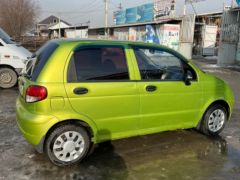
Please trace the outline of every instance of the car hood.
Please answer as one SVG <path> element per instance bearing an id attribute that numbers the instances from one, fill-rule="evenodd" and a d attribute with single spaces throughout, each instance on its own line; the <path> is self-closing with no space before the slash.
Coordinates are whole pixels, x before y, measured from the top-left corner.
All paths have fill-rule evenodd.
<path id="1" fill-rule="evenodd" d="M 5 47 L 7 48 L 7 53 L 9 53 L 14 56 L 18 56 L 21 59 L 25 59 L 25 60 L 29 59 L 32 55 L 32 53 L 23 47 L 19 45 L 15 44 L 9 44 Z"/>

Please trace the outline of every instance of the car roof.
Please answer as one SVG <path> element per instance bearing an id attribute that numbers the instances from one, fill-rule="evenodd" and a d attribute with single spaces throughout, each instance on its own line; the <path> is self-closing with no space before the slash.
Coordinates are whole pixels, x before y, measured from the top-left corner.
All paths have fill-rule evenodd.
<path id="1" fill-rule="evenodd" d="M 61 46 L 62 45 L 74 44 L 74 46 L 80 45 L 81 43 L 84 44 L 94 45 L 95 42 L 97 46 L 99 44 L 111 46 L 112 45 L 125 45 L 134 46 L 151 47 L 155 47 L 167 50 L 167 51 L 172 53 L 176 55 L 186 61 L 189 61 L 183 55 L 176 51 L 166 46 L 154 43 L 148 43 L 136 41 L 130 41 L 114 40 L 96 39 L 83 39 L 73 38 L 75 39 L 67 38 L 59 38 L 61 39 L 56 39 L 49 41 L 58 44 Z"/>
<path id="2" fill-rule="evenodd" d="M 131 45 L 152 46 L 156 46 L 169 49 L 168 47 L 162 45 L 151 43 L 139 42 L 135 41 L 131 41 L 115 40 L 98 39 L 83 39 L 73 38 L 75 39 L 67 38 L 63 38 L 59 39 L 51 40 L 51 41 L 56 43 L 60 45 L 64 44 L 73 43 L 101 43 L 109 45 L 113 44 L 116 45 L 116 44 L 123 45 Z"/>

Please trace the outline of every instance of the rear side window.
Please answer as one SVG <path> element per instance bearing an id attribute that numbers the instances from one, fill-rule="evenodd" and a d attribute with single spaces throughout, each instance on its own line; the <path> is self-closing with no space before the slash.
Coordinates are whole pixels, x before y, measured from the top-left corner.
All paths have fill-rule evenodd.
<path id="1" fill-rule="evenodd" d="M 115 47 L 90 47 L 88 48 L 81 49 L 74 53 L 69 66 L 68 71 L 68 82 L 72 82 L 93 81 L 114 81 L 129 80 L 129 76 L 127 63 L 124 50 L 123 48 Z"/>
<path id="2" fill-rule="evenodd" d="M 32 58 L 31 62 L 30 62 L 26 65 L 30 67 L 27 67 L 27 74 L 31 79 L 31 80 L 35 81 L 44 67 L 46 63 L 50 57 L 57 48 L 59 45 L 55 43 L 51 42 L 47 43 L 39 49 L 36 53 Z"/>

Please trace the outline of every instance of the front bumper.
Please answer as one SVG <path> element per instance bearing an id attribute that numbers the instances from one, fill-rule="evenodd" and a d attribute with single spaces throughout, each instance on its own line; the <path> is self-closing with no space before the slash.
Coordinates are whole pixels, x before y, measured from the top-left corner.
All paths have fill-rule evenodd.
<path id="1" fill-rule="evenodd" d="M 15 70 L 19 76 L 20 75 L 22 74 L 22 70 L 24 69 L 21 68 L 16 68 Z"/>
<path id="2" fill-rule="evenodd" d="M 16 103 L 16 118 L 18 126 L 21 132 L 27 141 L 38 149 L 42 149 L 44 138 L 48 131 L 52 126 L 58 122 L 58 121 L 54 116 L 50 115 L 41 115 L 33 113 L 24 108 L 23 101 L 20 96 L 19 96 Z"/>

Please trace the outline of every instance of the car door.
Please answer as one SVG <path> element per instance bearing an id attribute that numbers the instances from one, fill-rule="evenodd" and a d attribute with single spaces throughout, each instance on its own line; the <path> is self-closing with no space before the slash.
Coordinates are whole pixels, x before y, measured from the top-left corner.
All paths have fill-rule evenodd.
<path id="1" fill-rule="evenodd" d="M 181 56 L 166 48 L 144 47 L 132 47 L 137 62 L 139 75 L 141 79 L 137 84 L 140 94 L 140 110 L 141 120 L 140 127 L 144 133 L 156 132 L 166 130 L 171 130 L 181 128 L 190 128 L 195 126 L 199 120 L 199 116 L 202 99 L 202 89 L 197 77 L 197 73 L 195 71 L 187 62 L 183 60 Z M 187 75 L 191 80 L 191 82 L 184 80 Z"/>
<path id="2" fill-rule="evenodd" d="M 135 81 L 132 81 L 134 77 L 133 69 L 131 67 L 131 60 L 128 56 L 128 51 L 124 46 L 88 45 L 79 47 L 74 52 L 69 63 L 67 77 L 65 84 L 66 91 L 71 104 L 74 110 L 78 113 L 93 120 L 97 126 L 99 133 L 99 137 L 101 140 L 108 139 L 114 139 L 131 136 L 136 134 L 139 127 L 139 96 L 137 86 Z"/>

